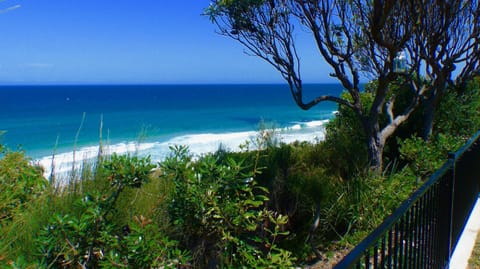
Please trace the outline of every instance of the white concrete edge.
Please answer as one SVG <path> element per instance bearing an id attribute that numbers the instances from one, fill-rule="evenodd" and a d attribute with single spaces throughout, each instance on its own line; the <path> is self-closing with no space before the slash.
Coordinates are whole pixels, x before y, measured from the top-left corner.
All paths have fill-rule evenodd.
<path id="1" fill-rule="evenodd" d="M 450 260 L 449 268 L 454 269 L 468 269 L 468 261 L 472 253 L 476 240 L 477 235 L 480 229 L 480 196 L 476 202 L 468 220 Z"/>

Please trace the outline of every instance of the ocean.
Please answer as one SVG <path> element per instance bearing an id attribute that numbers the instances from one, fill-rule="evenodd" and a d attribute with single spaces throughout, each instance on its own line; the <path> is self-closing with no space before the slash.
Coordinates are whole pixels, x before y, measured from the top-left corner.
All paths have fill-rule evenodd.
<path id="1" fill-rule="evenodd" d="M 0 86 L 0 131 L 7 131 L 0 138 L 2 144 L 13 150 L 21 149 L 36 162 L 42 164 L 48 175 L 55 152 L 55 169 L 59 171 L 71 169 L 74 150 L 77 162 L 97 156 L 100 139 L 105 146 L 108 153 L 133 153 L 141 155 L 150 155 L 153 161 L 160 161 L 169 154 L 169 147 L 173 145 L 188 145 L 193 155 L 216 151 L 220 145 L 228 150 L 238 150 L 240 144 L 252 139 L 258 132 L 260 123 L 275 127 L 280 141 L 288 143 L 295 140 L 314 141 L 323 139 L 325 123 L 334 116 L 337 105 L 330 102 L 323 103 L 307 111 L 301 110 L 294 102 L 286 85 L 139 85 L 39 86 Z M 321 94 L 330 94 L 338 96 L 343 88 L 338 84 L 307 84 L 305 88 L 305 100 Z"/>

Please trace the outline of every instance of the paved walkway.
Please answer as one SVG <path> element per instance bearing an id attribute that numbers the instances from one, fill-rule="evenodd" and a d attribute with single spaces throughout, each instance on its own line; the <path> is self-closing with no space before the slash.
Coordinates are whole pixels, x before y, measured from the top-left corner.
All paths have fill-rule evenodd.
<path id="1" fill-rule="evenodd" d="M 450 262 L 449 269 L 468 269 L 468 261 L 470 257 L 475 244 L 477 235 L 480 229 L 480 197 L 477 201 L 464 229 L 464 230 L 454 251 Z"/>

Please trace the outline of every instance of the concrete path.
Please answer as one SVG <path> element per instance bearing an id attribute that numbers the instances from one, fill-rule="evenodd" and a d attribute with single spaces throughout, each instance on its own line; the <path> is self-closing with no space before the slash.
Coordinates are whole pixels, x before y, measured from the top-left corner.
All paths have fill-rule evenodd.
<path id="1" fill-rule="evenodd" d="M 468 261 L 470 257 L 476 241 L 477 235 L 480 229 L 480 197 L 476 203 L 468 220 L 463 232 L 455 249 L 451 258 L 449 268 L 452 269 L 468 269 Z"/>

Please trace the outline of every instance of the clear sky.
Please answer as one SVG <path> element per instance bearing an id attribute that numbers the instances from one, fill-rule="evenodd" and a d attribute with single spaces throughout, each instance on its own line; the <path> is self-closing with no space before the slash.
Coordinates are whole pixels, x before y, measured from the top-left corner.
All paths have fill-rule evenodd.
<path id="1" fill-rule="evenodd" d="M 183 84 L 202 83 L 283 83 L 280 75 L 269 65 L 258 58 L 245 55 L 242 47 L 234 41 L 215 33 L 215 28 L 205 16 L 201 16 L 202 10 L 210 4 L 210 0 L 128 0 L 0 0 L 0 84 L 96 84 L 179 83 Z M 303 76 L 304 82 L 337 82 L 328 76 L 330 69 L 323 62 L 310 39 L 306 38 L 306 32 L 299 30 L 299 47 L 301 51 Z"/>

